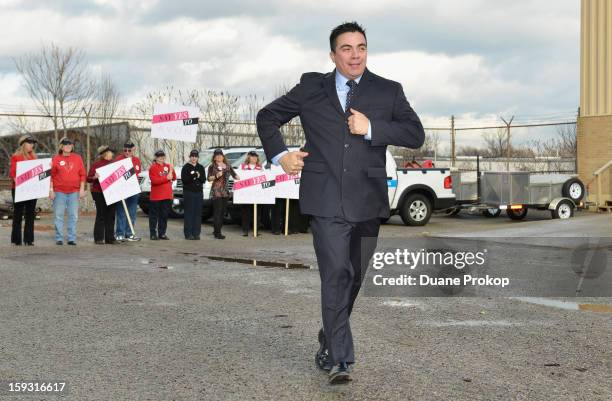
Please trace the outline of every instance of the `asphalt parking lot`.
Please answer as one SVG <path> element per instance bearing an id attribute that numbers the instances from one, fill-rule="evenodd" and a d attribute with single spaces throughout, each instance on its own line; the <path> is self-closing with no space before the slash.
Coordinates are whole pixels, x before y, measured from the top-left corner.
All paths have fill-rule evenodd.
<path id="1" fill-rule="evenodd" d="M 275 236 L 264 230 L 259 238 L 242 237 L 238 226 L 225 226 L 226 240 L 214 240 L 211 225 L 204 225 L 202 241 L 182 241 L 182 220 L 170 220 L 168 233 L 171 241 L 131 243 L 113 246 L 92 244 L 92 216 L 80 217 L 78 247 L 55 246 L 49 215 L 36 222 L 36 245 L 32 248 L 9 246 L 10 221 L 0 221 L 0 381 L 67 381 L 66 395 L 45 395 L 44 399 L 90 399 L 127 400 L 186 399 L 401 400 L 612 400 L 612 298 L 569 298 L 563 299 L 487 297 L 360 297 L 352 320 L 357 359 L 351 385 L 329 387 L 325 375 L 313 367 L 320 321 L 319 281 L 310 234 Z M 510 252 L 518 252 L 539 237 L 612 237 L 612 216 L 583 213 L 568 221 L 551 220 L 548 212 L 531 212 L 525 222 L 514 222 L 502 216 L 496 219 L 463 213 L 456 217 L 435 216 L 425 228 L 404 227 L 396 216 L 381 231 L 381 239 L 472 236 L 513 240 Z M 146 218 L 139 216 L 136 230 L 146 235 Z M 29 396 L 15 397 L 2 393 L 0 399 L 33 399 Z"/>

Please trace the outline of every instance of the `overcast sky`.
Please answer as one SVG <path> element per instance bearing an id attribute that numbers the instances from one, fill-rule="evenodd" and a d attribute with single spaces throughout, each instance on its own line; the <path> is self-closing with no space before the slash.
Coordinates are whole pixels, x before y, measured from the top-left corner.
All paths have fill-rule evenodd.
<path id="1" fill-rule="evenodd" d="M 214 0 L 159 1 L 155 0 L 68 0 L 36 1 L 0 0 L 0 109 L 28 102 L 12 59 L 52 41 L 60 45 L 82 47 L 95 71 L 111 74 L 128 105 L 138 101 L 147 91 L 171 85 L 180 88 L 223 89 L 239 95 L 256 94 L 270 100 L 279 85 L 294 85 L 304 71 L 332 71 L 333 66 L 329 58 L 328 35 L 333 26 L 347 20 L 357 20 L 367 29 L 370 68 L 375 73 L 402 83 L 408 99 L 428 125 L 446 125 L 451 113 L 468 120 L 489 121 L 497 116 L 515 114 L 524 119 L 572 115 L 579 105 L 579 50 L 580 8 L 578 0 L 517 0 L 509 2 L 477 0 L 358 0 L 348 1 L 326 0 Z"/>

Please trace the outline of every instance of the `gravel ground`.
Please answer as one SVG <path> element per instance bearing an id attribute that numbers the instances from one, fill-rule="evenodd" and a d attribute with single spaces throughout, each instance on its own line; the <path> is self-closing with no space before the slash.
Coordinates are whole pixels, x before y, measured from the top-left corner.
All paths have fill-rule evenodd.
<path id="1" fill-rule="evenodd" d="M 329 386 L 325 375 L 313 366 L 320 320 L 319 281 L 310 234 L 274 236 L 266 232 L 256 239 L 241 237 L 238 226 L 225 227 L 226 241 L 213 240 L 208 223 L 201 241 L 180 241 L 182 221 L 170 221 L 170 241 L 101 246 L 91 243 L 92 216 L 81 216 L 78 247 L 54 246 L 50 216 L 46 215 L 37 224 L 35 248 L 9 247 L 10 221 L 0 221 L 0 381 L 67 380 L 68 392 L 62 396 L 39 396 L 46 399 L 105 400 L 267 400 L 271 399 L 316 400 L 612 400 L 612 327 L 611 298 L 571 300 L 603 306 L 602 313 L 540 305 L 520 299 L 496 298 L 359 298 L 352 320 L 357 359 L 351 385 Z M 571 223 L 550 220 L 549 213 L 532 213 L 526 222 L 512 222 L 505 218 L 489 219 L 462 213 L 458 218 L 436 217 L 424 228 L 404 228 L 396 216 L 382 230 L 382 238 L 465 235 L 512 236 L 528 245 L 530 236 L 555 236 L 572 228 L 572 234 L 610 236 L 612 217 L 580 213 Z M 262 261 L 302 264 L 308 268 L 262 267 Z M 141 215 L 136 225 L 141 233 L 146 234 L 146 220 Z M 241 263 L 215 260 L 209 257 L 242 258 Z M 32 396 L 13 397 L 0 392 L 1 399 L 36 399 Z"/>

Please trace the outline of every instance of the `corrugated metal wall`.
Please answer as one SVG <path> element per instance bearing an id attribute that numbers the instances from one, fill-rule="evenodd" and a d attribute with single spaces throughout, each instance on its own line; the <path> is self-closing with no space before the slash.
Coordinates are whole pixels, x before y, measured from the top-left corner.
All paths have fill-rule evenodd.
<path id="1" fill-rule="evenodd" d="M 582 0 L 581 9 L 581 98 L 581 116 L 587 117 L 594 116 L 612 115 L 612 0 Z"/>

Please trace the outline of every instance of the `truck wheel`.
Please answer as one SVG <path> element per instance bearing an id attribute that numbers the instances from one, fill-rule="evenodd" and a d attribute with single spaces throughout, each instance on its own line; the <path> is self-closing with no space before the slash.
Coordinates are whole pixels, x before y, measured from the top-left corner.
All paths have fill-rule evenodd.
<path id="1" fill-rule="evenodd" d="M 551 211 L 552 217 L 554 219 L 568 219 L 574 216 L 574 206 L 571 201 L 567 200 L 561 200 L 557 205 L 555 209 Z"/>
<path id="2" fill-rule="evenodd" d="M 173 201 L 169 212 L 169 217 L 174 218 L 184 218 L 184 208 L 182 204 L 175 205 Z"/>
<path id="3" fill-rule="evenodd" d="M 482 213 L 485 217 L 489 218 L 493 218 L 497 217 L 501 214 L 501 210 L 497 208 L 487 208 L 482 211 Z"/>
<path id="4" fill-rule="evenodd" d="M 212 208 L 207 208 L 202 210 L 202 222 L 205 222 L 211 218 L 213 214 Z"/>
<path id="5" fill-rule="evenodd" d="M 424 226 L 430 219 L 432 212 L 431 202 L 427 196 L 416 192 L 415 194 L 409 195 L 403 204 L 400 213 L 400 215 L 405 225 L 412 226 Z"/>
<path id="6" fill-rule="evenodd" d="M 507 209 L 507 214 L 510 219 L 515 220 L 522 220 L 526 217 L 527 213 L 527 208 L 522 208 L 520 209 Z"/>
<path id="7" fill-rule="evenodd" d="M 571 178 L 564 183 L 562 189 L 562 196 L 569 198 L 577 204 L 583 199 L 585 192 L 585 188 L 581 180 L 577 178 Z"/>

